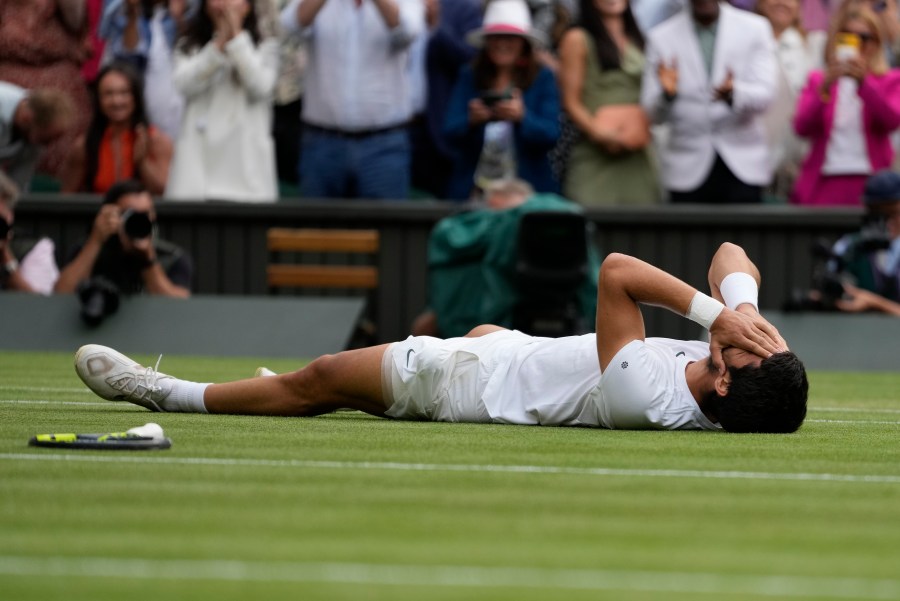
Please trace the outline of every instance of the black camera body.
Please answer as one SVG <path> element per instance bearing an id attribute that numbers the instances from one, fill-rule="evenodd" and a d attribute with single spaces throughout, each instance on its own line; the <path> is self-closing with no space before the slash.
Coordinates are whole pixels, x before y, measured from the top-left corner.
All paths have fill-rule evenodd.
<path id="1" fill-rule="evenodd" d="M 107 317 L 117 312 L 120 304 L 121 293 L 119 289 L 113 282 L 103 277 L 95 276 L 80 283 L 78 287 L 77 293 L 81 306 L 81 316 L 86 324 L 93 327 L 97 326 Z"/>
<path id="2" fill-rule="evenodd" d="M 854 279 L 848 269 L 854 261 L 890 247 L 891 241 L 881 222 L 872 219 L 864 225 L 855 240 L 837 254 L 831 245 L 820 239 L 813 245 L 812 252 L 815 262 L 811 287 L 809 291 L 795 290 L 784 306 L 785 311 L 837 311 L 837 301 L 845 297 L 844 283 Z"/>

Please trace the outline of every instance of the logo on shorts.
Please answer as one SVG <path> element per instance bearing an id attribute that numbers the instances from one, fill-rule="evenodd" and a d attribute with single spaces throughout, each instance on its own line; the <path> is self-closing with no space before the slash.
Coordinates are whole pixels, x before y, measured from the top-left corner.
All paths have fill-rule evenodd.
<path id="1" fill-rule="evenodd" d="M 416 352 L 412 349 L 409 349 L 407 353 L 406 362 L 406 367 L 409 367 L 409 363 L 410 355 Z"/>
<path id="2" fill-rule="evenodd" d="M 621 368 L 623 369 L 627 369 L 628 365 L 628 363 L 627 361 L 623 361 L 621 364 Z"/>

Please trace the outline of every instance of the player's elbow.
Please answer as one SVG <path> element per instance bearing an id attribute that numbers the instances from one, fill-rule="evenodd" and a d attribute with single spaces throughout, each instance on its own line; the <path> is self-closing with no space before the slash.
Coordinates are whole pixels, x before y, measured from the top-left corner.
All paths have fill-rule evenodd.
<path id="1" fill-rule="evenodd" d="M 634 260 L 633 257 L 620 253 L 611 253 L 603 260 L 600 271 L 599 280 L 600 287 L 616 286 L 620 285 L 623 274 L 627 272 L 630 263 Z"/>

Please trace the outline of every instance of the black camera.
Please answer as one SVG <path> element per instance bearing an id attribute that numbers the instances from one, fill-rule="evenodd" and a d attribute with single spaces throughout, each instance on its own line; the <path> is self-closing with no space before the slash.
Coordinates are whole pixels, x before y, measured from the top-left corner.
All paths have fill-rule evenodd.
<path id="1" fill-rule="evenodd" d="M 820 239 L 813 245 L 812 252 L 815 262 L 811 288 L 807 290 L 794 290 L 790 298 L 784 305 L 784 311 L 837 311 L 837 301 L 845 297 L 844 282 L 854 279 L 848 270 L 850 264 L 858 259 L 889 248 L 892 242 L 884 227 L 883 221 L 869 218 L 853 241 L 836 252 L 831 245 Z"/>
<path id="2" fill-rule="evenodd" d="M 481 92 L 480 98 L 486 106 L 490 107 L 501 101 L 513 99 L 512 89 L 505 89 L 507 90 L 500 91 L 486 90 Z"/>
<path id="3" fill-rule="evenodd" d="M 150 237 L 153 233 L 154 224 L 147 212 L 139 212 L 128 209 L 122 215 L 122 223 L 123 230 L 127 237 L 133 240 L 140 240 Z"/>
<path id="4" fill-rule="evenodd" d="M 113 314 L 118 310 L 120 302 L 120 292 L 117 286 L 106 278 L 96 276 L 80 283 L 77 292 L 81 307 L 81 316 L 87 325 L 94 327 L 98 325 L 108 316 Z"/>

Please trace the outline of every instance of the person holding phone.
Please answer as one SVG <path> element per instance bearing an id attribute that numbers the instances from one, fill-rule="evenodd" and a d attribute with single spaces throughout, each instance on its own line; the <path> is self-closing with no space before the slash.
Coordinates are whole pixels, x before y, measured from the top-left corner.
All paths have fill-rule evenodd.
<path id="1" fill-rule="evenodd" d="M 804 161 L 792 194 L 792 202 L 805 205 L 859 205 L 867 177 L 879 170 L 889 167 L 894 157 L 890 136 L 900 125 L 900 70 L 890 69 L 885 58 L 883 33 L 878 17 L 867 6 L 856 6 L 839 13 L 832 26 L 826 46 L 826 67 L 824 71 L 812 71 L 799 99 L 794 120 L 794 128 L 798 135 L 809 140 L 810 149 Z"/>
<path id="2" fill-rule="evenodd" d="M 543 42 L 541 34 L 532 29 L 528 7 L 523 0 L 495 0 L 488 4 L 482 27 L 468 34 L 468 42 L 480 49 L 473 64 L 463 69 L 456 83 L 448 105 L 444 131 L 456 154 L 447 194 L 449 199 L 466 200 L 474 196 L 492 180 L 518 177 L 526 181 L 538 192 L 558 192 L 559 187 L 551 169 L 548 153 L 555 145 L 560 133 L 559 119 L 560 107 L 558 91 L 553 73 L 539 62 L 536 50 Z"/>

